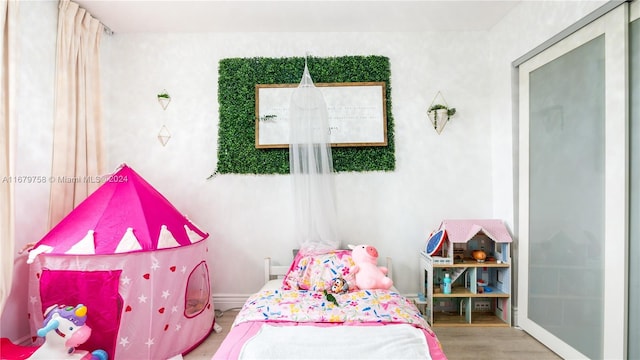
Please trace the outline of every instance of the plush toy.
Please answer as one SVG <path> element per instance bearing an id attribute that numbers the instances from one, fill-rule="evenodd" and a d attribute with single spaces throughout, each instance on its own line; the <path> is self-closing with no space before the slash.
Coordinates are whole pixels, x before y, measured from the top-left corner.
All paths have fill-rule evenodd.
<path id="1" fill-rule="evenodd" d="M 349 290 L 349 285 L 345 279 L 341 277 L 337 277 L 337 278 L 332 279 L 331 292 L 334 293 L 338 294 L 347 293 Z"/>
<path id="2" fill-rule="evenodd" d="M 389 289 L 393 284 L 392 280 L 385 276 L 389 270 L 385 267 L 377 267 L 378 250 L 374 247 L 369 245 L 349 245 L 349 248 L 352 249 L 352 257 L 355 264 L 349 271 L 355 275 L 355 285 L 360 289 Z"/>
<path id="3" fill-rule="evenodd" d="M 87 341 L 91 334 L 91 328 L 85 324 L 87 311 L 87 307 L 81 304 L 76 306 L 54 305 L 49 307 L 45 312 L 44 327 L 37 330 L 37 336 L 45 338 L 45 343 L 32 354 L 28 359 L 50 359 L 55 358 L 60 359 L 107 360 L 109 355 L 103 350 L 97 350 L 90 353 L 86 351 L 76 350 L 75 347 L 82 344 Z"/>
<path id="4" fill-rule="evenodd" d="M 13 344 L 7 339 L 2 338 L 2 359 L 8 358 L 14 359 L 47 360 L 53 359 L 62 360 L 108 360 L 108 354 L 102 349 L 91 352 L 83 350 L 76 350 L 76 346 L 80 345 L 87 341 L 91 334 L 91 328 L 85 324 L 87 309 L 85 305 L 80 304 L 76 306 L 53 305 L 45 311 L 44 327 L 37 330 L 37 336 L 46 338 L 44 344 L 38 347 L 29 346 L 25 347 Z"/>

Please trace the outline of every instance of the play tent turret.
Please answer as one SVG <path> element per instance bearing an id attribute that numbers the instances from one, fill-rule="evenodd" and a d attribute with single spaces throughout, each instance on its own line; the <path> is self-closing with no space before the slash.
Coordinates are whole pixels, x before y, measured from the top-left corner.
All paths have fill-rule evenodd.
<path id="1" fill-rule="evenodd" d="M 211 331 L 214 320 L 214 309 L 211 300 L 209 276 L 207 234 L 176 209 L 169 201 L 127 165 L 122 165 L 116 172 L 104 178 L 104 184 L 80 204 L 36 244 L 29 254 L 30 271 L 29 286 L 29 315 L 33 332 L 42 325 L 44 310 L 53 304 L 84 304 L 88 307 L 87 323 L 95 332 L 83 346 L 87 349 L 105 349 L 111 359 L 166 359 L 189 351 L 205 339 Z"/>

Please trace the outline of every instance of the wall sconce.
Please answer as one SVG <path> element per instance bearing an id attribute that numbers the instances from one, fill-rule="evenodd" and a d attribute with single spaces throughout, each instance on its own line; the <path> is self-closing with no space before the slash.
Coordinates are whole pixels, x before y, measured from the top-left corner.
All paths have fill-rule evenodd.
<path id="1" fill-rule="evenodd" d="M 450 108 L 442 95 L 440 91 L 438 91 L 427 111 L 428 116 L 434 128 L 438 134 L 440 134 L 450 119 L 456 112 L 456 108 Z"/>
<path id="2" fill-rule="evenodd" d="M 157 135 L 158 139 L 163 146 L 166 146 L 171 137 L 171 135 L 168 129 L 164 124 Z"/>
<path id="3" fill-rule="evenodd" d="M 157 94 L 157 99 L 163 110 L 165 112 L 168 106 L 171 101 L 171 98 L 166 89 Z M 157 136 L 160 143 L 165 147 L 171 137 L 171 135 L 167 127 L 163 124 Z"/>
<path id="4" fill-rule="evenodd" d="M 166 110 L 171 100 L 171 98 L 165 88 L 164 90 L 157 94 L 157 98 L 164 111 L 165 110 Z"/>

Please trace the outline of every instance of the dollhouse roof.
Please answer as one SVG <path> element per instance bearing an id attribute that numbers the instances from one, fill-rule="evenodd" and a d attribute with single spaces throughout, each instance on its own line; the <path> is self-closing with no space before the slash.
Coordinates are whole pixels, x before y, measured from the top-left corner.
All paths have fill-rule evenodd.
<path id="1" fill-rule="evenodd" d="M 466 243 L 479 233 L 483 233 L 484 234 L 494 241 L 500 243 L 508 243 L 513 241 L 505 225 L 501 220 L 491 219 L 484 219 L 474 220 L 466 219 L 464 220 L 443 220 L 439 229 L 445 229 L 449 241 L 453 243 Z"/>
<path id="2" fill-rule="evenodd" d="M 181 213 L 162 195 L 131 168 L 124 164 L 113 174 L 108 176 L 106 182 L 81 203 L 36 244 L 30 255 L 30 259 L 41 253 L 66 254 L 109 254 L 145 251 L 189 245 L 207 238 L 208 234 L 199 229 Z"/>

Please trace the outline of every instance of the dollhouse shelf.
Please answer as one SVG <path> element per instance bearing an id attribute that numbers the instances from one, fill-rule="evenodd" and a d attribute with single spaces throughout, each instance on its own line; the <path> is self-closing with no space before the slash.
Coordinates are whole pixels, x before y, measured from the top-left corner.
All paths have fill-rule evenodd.
<path id="1" fill-rule="evenodd" d="M 504 282 L 509 280 L 510 264 L 506 263 L 499 264 L 494 261 L 481 263 L 474 260 L 467 260 L 463 262 L 449 265 L 443 264 L 434 264 L 425 252 L 420 252 L 421 283 L 424 288 L 426 301 L 422 304 L 423 314 L 427 321 L 433 326 L 510 326 L 510 297 L 509 284 Z M 454 284 L 450 294 L 441 293 L 437 280 L 442 278 L 445 272 L 451 272 L 456 268 L 461 268 L 465 271 Z M 491 288 L 490 292 L 479 290 L 476 279 L 487 278 L 486 287 Z"/>
<path id="2" fill-rule="evenodd" d="M 469 290 L 465 288 L 453 288 L 451 294 L 435 293 L 433 295 L 434 298 L 441 298 L 462 297 L 466 297 L 489 298 L 501 298 L 506 297 L 506 298 L 510 297 L 510 294 L 498 291 L 493 291 L 489 293 L 473 293 Z"/>
<path id="3" fill-rule="evenodd" d="M 419 253 L 420 267 L 420 286 L 424 291 L 424 298 L 418 304 L 424 317 L 431 326 L 511 326 L 511 269 L 510 246 L 511 238 L 501 221 L 497 220 L 444 220 L 439 230 L 444 229 L 446 233 L 442 248 L 430 255 L 424 251 Z M 440 288 L 444 273 L 448 273 L 453 280 L 451 294 L 444 294 Z M 471 258 L 471 252 L 480 249 L 486 252 L 488 260 L 481 262 Z M 478 285 L 480 281 L 484 286 Z"/>
<path id="4" fill-rule="evenodd" d="M 473 315 L 473 323 L 468 323 L 464 316 L 461 316 L 457 313 L 436 313 L 433 320 L 437 323 L 436 327 L 455 327 L 459 326 L 472 327 L 504 327 L 508 325 L 492 314 L 484 312 L 475 312 Z"/>

